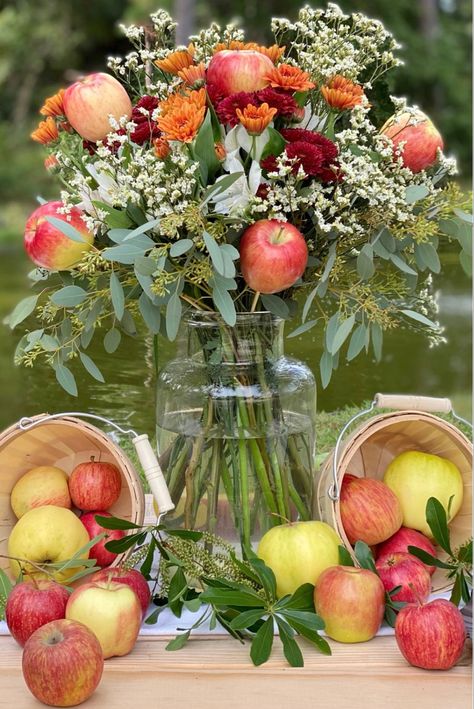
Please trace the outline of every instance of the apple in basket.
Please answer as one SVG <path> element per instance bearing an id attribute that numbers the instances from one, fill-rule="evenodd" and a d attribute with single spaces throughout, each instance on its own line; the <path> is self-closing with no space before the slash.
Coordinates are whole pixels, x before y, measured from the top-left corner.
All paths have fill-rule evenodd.
<path id="1" fill-rule="evenodd" d="M 466 632 L 462 614 L 454 604 L 444 599 L 437 599 L 430 602 L 409 604 L 399 611 L 395 624 L 395 637 L 399 648 L 405 658 L 410 664 L 424 669 L 447 670 L 454 666 L 461 656 L 466 638 Z"/>
<path id="2" fill-rule="evenodd" d="M 35 630 L 51 621 L 64 618 L 66 606 L 69 596 L 69 592 L 66 587 L 53 581 L 45 579 L 40 579 L 32 582 L 21 582 L 15 585 L 8 596 L 5 608 L 5 619 L 9 630 L 12 636 L 22 647 Z"/>
<path id="3" fill-rule="evenodd" d="M 101 569 L 90 576 L 90 581 L 106 581 L 110 580 L 116 583 L 124 584 L 130 587 L 138 596 L 142 609 L 142 617 L 147 612 L 151 599 L 151 591 L 147 581 L 141 572 L 136 569 L 129 569 L 118 566 Z"/>
<path id="4" fill-rule="evenodd" d="M 328 636 L 340 642 L 350 643 L 363 642 L 367 641 L 374 637 L 379 629 L 384 615 L 385 605 L 385 590 L 382 582 L 378 576 L 370 570 L 348 566 L 337 565 L 324 570 L 319 577 L 314 592 L 314 601 L 316 613 L 325 621 L 325 631 Z"/>
<path id="5" fill-rule="evenodd" d="M 86 140 L 96 142 L 104 139 L 113 129 L 110 121 L 110 117 L 117 121 L 124 116 L 128 121 L 132 114 L 132 106 L 131 101 L 126 91 L 120 82 L 109 74 L 100 72 L 88 75 L 68 87 L 64 93 L 63 102 L 66 118 L 79 135 Z"/>
<path id="6" fill-rule="evenodd" d="M 427 537 L 432 538 L 432 534 L 426 519 L 426 505 L 429 498 L 436 497 L 447 512 L 449 507 L 448 522 L 453 519 L 460 509 L 463 501 L 463 481 L 461 473 L 456 465 L 449 460 L 436 455 L 413 450 L 403 452 L 392 460 L 385 471 L 383 480 L 393 491 L 399 499 L 403 514 L 403 525 L 421 532 Z"/>
<path id="7" fill-rule="evenodd" d="M 31 214 L 26 223 L 24 237 L 24 247 L 29 257 L 37 266 L 54 271 L 68 270 L 75 265 L 92 246 L 94 235 L 90 232 L 82 218 L 83 213 L 76 207 L 69 208 L 67 216 L 59 211 L 65 205 L 60 201 L 51 201 L 40 206 Z M 83 241 L 72 240 L 59 229 L 47 220 L 48 217 L 56 218 L 72 226 L 82 237 Z"/>
<path id="8" fill-rule="evenodd" d="M 303 274 L 307 265 L 308 253 L 306 242 L 300 231 L 290 223 L 273 219 L 271 220 L 259 220 L 246 229 L 241 238 L 239 247 L 240 257 L 240 267 L 244 279 L 250 288 L 257 292 L 268 294 L 279 292 L 293 285 Z"/>
<path id="9" fill-rule="evenodd" d="M 22 670 L 25 681 L 29 689 L 38 700 L 48 705 L 62 707 L 74 706 L 87 700 L 97 688 L 102 676 L 104 661 L 100 644 L 93 632 L 83 624 L 70 620 L 62 619 L 49 622 L 36 630 L 26 642 L 22 658 Z"/>
<path id="10" fill-rule="evenodd" d="M 107 580 L 102 581 L 91 581 L 80 586 L 73 591 L 66 606 L 66 618 L 83 623 L 93 631 L 100 642 L 105 659 L 114 656 L 122 656 L 128 654 L 134 647 L 142 621 L 142 608 L 137 595 L 128 585 Z"/>
<path id="11" fill-rule="evenodd" d="M 334 529 L 324 522 L 316 521 L 302 521 L 293 523 L 284 524 L 273 527 L 264 534 L 258 545 L 257 554 L 272 570 L 276 577 L 278 597 L 293 593 L 301 585 L 305 583 L 316 584 L 321 573 L 328 567 L 337 565 L 339 560 L 339 546 L 342 542 Z"/>
<path id="12" fill-rule="evenodd" d="M 264 77 L 274 69 L 274 64 L 265 54 L 252 50 L 223 50 L 216 53 L 212 58 L 207 69 L 206 78 L 207 87 L 212 98 L 223 98 L 238 92 L 253 92 L 265 87 L 270 83 Z"/>
<path id="13" fill-rule="evenodd" d="M 95 461 L 93 455 L 89 461 L 77 465 L 72 472 L 69 479 L 69 489 L 72 501 L 76 507 L 84 511 L 107 510 L 119 499 L 122 483 L 120 471 L 116 465 L 106 462 Z"/>
<path id="14" fill-rule="evenodd" d="M 389 591 L 397 586 L 401 586 L 401 590 L 391 597 L 393 600 L 411 603 L 418 601 L 426 601 L 430 594 L 431 588 L 431 576 L 425 565 L 417 558 L 406 552 L 394 552 L 394 553 L 380 557 L 375 562 L 376 568 L 386 590 Z"/>
<path id="15" fill-rule="evenodd" d="M 109 530 L 103 527 L 96 521 L 95 516 L 100 515 L 106 517 L 112 517 L 110 513 L 102 511 L 85 512 L 80 516 L 80 520 L 86 529 L 91 540 L 105 531 L 106 536 L 91 547 L 89 551 L 89 558 L 95 559 L 98 566 L 104 567 L 112 564 L 117 557 L 117 553 L 107 550 L 105 544 L 109 541 L 121 539 L 125 536 L 124 530 Z"/>
<path id="16" fill-rule="evenodd" d="M 377 559 L 380 559 L 396 552 L 404 552 L 408 553 L 408 546 L 414 546 L 420 548 L 436 558 L 437 553 L 435 548 L 429 539 L 419 531 L 407 528 L 402 526 L 394 535 L 378 546 L 376 551 Z M 425 565 L 430 574 L 435 573 L 436 567 Z"/>
<path id="17" fill-rule="evenodd" d="M 19 518 L 29 510 L 44 505 L 54 505 L 60 507 L 71 508 L 71 500 L 68 487 L 68 475 L 59 468 L 51 466 L 41 466 L 31 469 L 19 478 L 11 490 L 10 503 L 14 513 Z"/>
<path id="18" fill-rule="evenodd" d="M 422 112 L 418 110 L 411 110 L 398 113 L 390 118 L 381 129 L 381 133 L 391 139 L 395 149 L 400 151 L 404 166 L 410 169 L 413 173 L 417 173 L 432 166 L 437 160 L 438 149 L 443 150 L 443 138 L 430 119 Z"/>
<path id="19" fill-rule="evenodd" d="M 342 481 L 340 499 L 340 514 L 343 527 L 349 541 L 352 545 L 358 540 L 363 541 L 370 546 L 375 545 L 391 537 L 400 527 L 402 523 L 402 511 L 396 495 L 382 481 L 370 478 L 361 478 L 346 473 Z"/>

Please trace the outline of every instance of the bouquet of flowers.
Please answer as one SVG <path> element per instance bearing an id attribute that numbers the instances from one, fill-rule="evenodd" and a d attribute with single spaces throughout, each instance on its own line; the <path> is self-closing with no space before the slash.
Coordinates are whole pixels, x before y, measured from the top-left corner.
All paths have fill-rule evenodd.
<path id="1" fill-rule="evenodd" d="M 189 46 L 174 46 L 174 23 L 164 10 L 151 15 L 151 27 L 123 28 L 134 49 L 125 58 L 108 58 L 112 74 L 93 73 L 47 99 L 41 111 L 44 119 L 31 137 L 47 148 L 46 166 L 62 183 L 61 201 L 43 203 L 28 219 L 25 236 L 26 251 L 38 267 L 31 275 L 36 293 L 18 304 L 9 319 L 12 329 L 36 311 L 38 327 L 27 332 L 19 342 L 15 361 L 30 367 L 41 357 L 55 370 L 57 381 L 71 394 L 78 393 L 71 364 L 77 358 L 94 379 L 104 379 L 86 350 L 93 339 L 101 338 L 108 354 L 118 349 L 122 334 L 136 335 L 140 320 L 152 335 L 175 339 L 185 309 L 219 319 L 222 335 L 202 335 L 200 342 L 210 380 L 217 382 L 216 362 L 240 360 L 233 332 L 244 314 L 265 311 L 282 320 L 295 320 L 298 304 L 303 308 L 293 336 L 325 322 L 324 350 L 320 363 L 321 384 L 326 387 L 343 351 L 349 361 L 370 348 L 380 358 L 383 331 L 403 324 L 425 330 L 434 341 L 441 331 L 430 316 L 436 307 L 429 288 L 431 273 L 441 270 L 437 250 L 442 238 L 460 241 L 462 261 L 467 268 L 470 234 L 464 196 L 446 177 L 455 173 L 455 162 L 443 156 L 443 140 L 427 115 L 388 93 L 384 75 L 400 63 L 394 53 L 399 46 L 381 23 L 359 14 L 346 15 L 333 3 L 326 10 L 302 8 L 296 23 L 280 18 L 272 21 L 275 43 L 269 47 L 246 41 L 240 28 L 212 26 L 192 38 Z M 306 469 L 300 486 L 280 485 L 282 466 L 259 442 L 254 461 L 263 497 L 273 513 L 290 517 L 291 509 L 308 510 Z M 248 430 L 256 411 L 221 405 L 202 409 L 202 419 L 238 420 L 239 431 Z M 188 445 L 184 437 L 167 459 L 180 460 L 187 471 L 203 451 L 203 442 Z M 192 489 L 197 498 L 204 493 L 194 467 L 185 482 L 188 495 L 187 524 L 193 526 Z M 242 477 L 245 469 L 237 443 L 237 450 L 213 451 Z M 271 359 L 271 337 L 248 326 L 265 360 Z M 245 517 L 245 538 L 249 540 L 248 502 L 241 502 L 236 517 Z M 258 376 L 261 388 L 271 388 L 264 365 Z M 232 373 L 232 379 L 248 386 L 250 376 Z"/>

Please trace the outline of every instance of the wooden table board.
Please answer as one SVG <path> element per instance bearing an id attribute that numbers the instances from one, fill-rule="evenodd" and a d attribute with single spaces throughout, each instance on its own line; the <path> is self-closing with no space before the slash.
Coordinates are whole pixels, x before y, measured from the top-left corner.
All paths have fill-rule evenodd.
<path id="1" fill-rule="evenodd" d="M 447 672 L 419 670 L 408 665 L 399 652 L 393 637 L 379 637 L 362 645 L 347 645 L 331 642 L 333 657 L 322 656 L 305 642 L 301 642 L 305 660 L 305 668 L 291 668 L 287 664 L 277 643 L 269 662 L 258 668 L 253 667 L 248 655 L 248 648 L 225 636 L 195 636 L 181 651 L 169 652 L 164 649 L 169 639 L 163 636 L 141 636 L 129 656 L 108 659 L 105 663 L 104 675 L 96 692 L 83 706 L 89 709 L 218 709 L 467 709 L 471 707 L 471 676 L 470 657 L 466 657 L 459 665 Z M 7 635 L 0 638 L 0 707 L 11 709 L 38 709 L 42 706 L 28 691 L 21 674 L 21 648 Z"/>

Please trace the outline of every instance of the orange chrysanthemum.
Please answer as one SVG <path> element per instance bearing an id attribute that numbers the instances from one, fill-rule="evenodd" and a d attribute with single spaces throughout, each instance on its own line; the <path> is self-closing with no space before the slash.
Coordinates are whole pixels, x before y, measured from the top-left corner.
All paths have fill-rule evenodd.
<path id="1" fill-rule="evenodd" d="M 50 97 L 45 100 L 44 104 L 39 111 L 41 115 L 48 116 L 61 116 L 65 115 L 64 107 L 63 102 L 63 98 L 65 91 L 64 89 L 60 89 L 57 93 Z"/>
<path id="2" fill-rule="evenodd" d="M 168 141 L 162 138 L 156 138 L 153 143 L 154 147 L 154 152 L 157 158 L 164 160 L 169 154 L 171 149 Z"/>
<path id="3" fill-rule="evenodd" d="M 55 155 L 51 155 L 44 159 L 44 167 L 49 171 L 53 171 L 59 164 L 59 162 Z"/>
<path id="4" fill-rule="evenodd" d="M 52 117 L 47 117 L 45 121 L 41 121 L 38 126 L 36 130 L 31 133 L 30 137 L 35 141 L 46 145 L 56 140 L 59 136 L 59 132 L 56 123 Z"/>
<path id="5" fill-rule="evenodd" d="M 160 116 L 158 119 L 158 125 L 163 134 L 164 138 L 171 141 L 176 141 L 188 143 L 194 139 L 203 121 L 206 109 L 205 107 L 198 108 L 193 102 L 188 101 L 183 103 L 174 110 L 169 112 L 166 116 Z"/>
<path id="6" fill-rule="evenodd" d="M 177 75 L 180 71 L 189 67 L 194 64 L 193 55 L 188 49 L 186 50 L 178 50 L 169 54 L 167 57 L 161 60 L 156 60 L 154 64 L 164 71 L 168 73 Z"/>
<path id="7" fill-rule="evenodd" d="M 226 155 L 226 151 L 224 146 L 222 142 L 219 142 L 215 143 L 215 153 L 217 158 L 221 161 L 225 159 Z"/>
<path id="8" fill-rule="evenodd" d="M 270 86 L 276 88 L 281 88 L 285 90 L 301 91 L 305 91 L 315 87 L 315 84 L 311 81 L 308 73 L 303 71 L 297 67 L 287 64 L 281 64 L 277 67 L 276 67 L 263 78 L 270 82 Z"/>
<path id="9" fill-rule="evenodd" d="M 170 113 L 180 109 L 185 104 L 190 102 L 196 106 L 199 109 L 206 106 L 206 90 L 202 88 L 198 90 L 188 90 L 184 93 L 179 93 L 179 92 L 172 94 L 166 99 L 157 104 L 160 111 L 160 116 L 163 117 Z"/>
<path id="10" fill-rule="evenodd" d="M 206 71 L 205 65 L 202 61 L 199 65 L 192 65 L 183 69 L 178 72 L 178 76 L 189 86 L 201 85 L 205 81 L 205 77 Z"/>
<path id="11" fill-rule="evenodd" d="M 242 110 L 240 108 L 236 108 L 236 114 L 240 122 L 245 128 L 250 135 L 257 135 L 261 134 L 272 120 L 277 112 L 277 108 L 270 108 L 266 102 L 257 107 L 252 104 L 248 104 L 247 107 Z"/>
<path id="12" fill-rule="evenodd" d="M 340 75 L 335 75 L 326 86 L 321 86 L 321 92 L 324 98 L 330 107 L 341 111 L 352 108 L 361 103 L 364 96 L 363 88 L 360 85 L 356 84 Z"/>
<path id="13" fill-rule="evenodd" d="M 257 50 L 261 53 L 266 55 L 274 64 L 280 59 L 284 52 L 286 48 L 285 46 L 281 47 L 275 44 L 270 47 L 259 46 Z"/>

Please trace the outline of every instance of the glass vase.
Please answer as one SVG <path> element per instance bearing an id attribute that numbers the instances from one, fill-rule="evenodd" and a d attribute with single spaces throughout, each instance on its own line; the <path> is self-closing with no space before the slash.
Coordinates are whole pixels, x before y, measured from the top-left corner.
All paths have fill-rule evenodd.
<path id="1" fill-rule="evenodd" d="M 157 443 L 160 461 L 176 509 L 167 515 L 167 524 L 188 529 L 206 530 L 248 549 L 272 526 L 298 519 L 312 518 L 313 477 L 315 457 L 315 430 L 316 390 L 314 376 L 304 363 L 284 355 L 283 346 L 284 321 L 267 312 L 238 314 L 235 326 L 229 327 L 218 314 L 193 311 L 185 317 L 176 357 L 161 369 L 157 385 L 156 409 Z"/>

